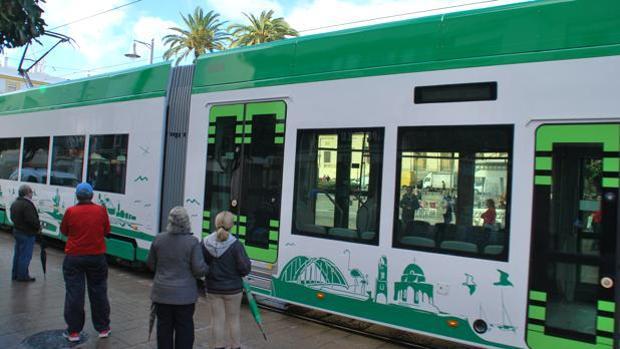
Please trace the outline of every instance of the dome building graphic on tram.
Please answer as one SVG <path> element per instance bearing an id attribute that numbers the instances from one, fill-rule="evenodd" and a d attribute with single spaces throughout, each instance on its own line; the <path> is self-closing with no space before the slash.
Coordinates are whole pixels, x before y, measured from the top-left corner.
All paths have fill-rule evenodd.
<path id="1" fill-rule="evenodd" d="M 438 335 L 451 335 L 481 344 L 489 344 L 485 338 L 474 332 L 470 326 L 447 327 L 446 323 L 461 324 L 476 320 L 441 310 L 437 303 L 437 296 L 444 296 L 438 289 L 438 285 L 430 282 L 422 267 L 415 262 L 405 265 L 399 279 L 388 280 L 388 258 L 382 255 L 378 260 L 374 291 L 369 289 L 368 278 L 359 268 L 351 267 L 350 261 L 341 266 L 349 269 L 347 273 L 343 272 L 337 263 L 325 257 L 311 257 L 302 255 L 293 257 L 285 264 L 278 277 L 273 277 L 270 295 L 291 301 L 305 304 L 339 313 L 346 313 L 368 317 L 375 321 L 384 322 L 389 320 L 398 322 L 397 326 L 408 328 L 433 328 Z M 502 329 L 498 325 L 492 324 L 493 328 Z M 494 343 L 496 347 L 505 347 Z M 508 328 L 514 332 L 514 327 Z"/>
<path id="2" fill-rule="evenodd" d="M 395 283 L 394 301 L 400 301 L 401 305 L 415 306 L 425 304 L 433 305 L 434 295 L 434 286 L 431 284 L 426 282 L 426 278 L 422 269 L 417 265 L 412 263 L 407 266 L 403 272 L 401 280 Z"/>

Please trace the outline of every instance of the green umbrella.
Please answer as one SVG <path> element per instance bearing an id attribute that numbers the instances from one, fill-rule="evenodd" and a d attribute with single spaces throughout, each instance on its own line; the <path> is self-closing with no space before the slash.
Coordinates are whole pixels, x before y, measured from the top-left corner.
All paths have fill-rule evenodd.
<path id="1" fill-rule="evenodd" d="M 244 278 L 243 283 L 250 310 L 265 340 L 267 341 L 267 337 L 262 324 L 262 320 L 258 306 L 254 297 L 252 293 L 251 288 L 248 282 Z"/>

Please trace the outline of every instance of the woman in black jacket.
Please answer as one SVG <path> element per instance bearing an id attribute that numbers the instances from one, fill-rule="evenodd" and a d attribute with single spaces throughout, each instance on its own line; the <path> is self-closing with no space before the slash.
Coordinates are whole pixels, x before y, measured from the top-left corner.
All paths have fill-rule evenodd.
<path id="1" fill-rule="evenodd" d="M 230 232 L 234 222 L 234 216 L 231 212 L 223 211 L 216 216 L 215 223 L 216 231 L 205 238 L 203 244 L 203 254 L 209 267 L 206 277 L 207 299 L 210 305 L 215 342 L 215 348 L 240 348 L 240 334 L 239 313 L 242 296 L 243 286 L 242 277 L 248 275 L 251 269 L 251 264 L 244 247 Z"/>

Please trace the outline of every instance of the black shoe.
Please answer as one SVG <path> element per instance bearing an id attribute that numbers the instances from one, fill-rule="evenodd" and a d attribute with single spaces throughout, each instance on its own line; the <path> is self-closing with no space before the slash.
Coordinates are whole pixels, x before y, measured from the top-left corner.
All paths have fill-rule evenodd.
<path id="1" fill-rule="evenodd" d="M 33 277 L 29 277 L 25 279 L 16 279 L 16 281 L 21 282 L 33 282 L 37 280 Z"/>

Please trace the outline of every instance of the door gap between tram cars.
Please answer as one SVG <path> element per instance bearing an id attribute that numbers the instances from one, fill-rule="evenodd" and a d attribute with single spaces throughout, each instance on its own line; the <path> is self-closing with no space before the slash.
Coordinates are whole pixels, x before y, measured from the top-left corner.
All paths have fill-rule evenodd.
<path id="1" fill-rule="evenodd" d="M 534 349 L 556 347 L 576 349 L 597 348 L 618 348 L 618 317 L 619 291 L 615 285 L 620 267 L 617 250 L 620 243 L 618 236 L 619 216 L 618 198 L 620 183 L 620 124 L 581 124 L 559 125 L 541 125 L 536 133 L 535 179 L 532 224 L 532 256 L 531 260 L 527 334 L 528 345 Z"/>
<path id="2" fill-rule="evenodd" d="M 207 143 L 207 165 L 203 222 L 203 236 L 215 230 L 215 216 L 226 209 L 236 215 L 236 221 L 232 231 L 244 245 L 249 256 L 253 260 L 263 262 L 270 266 L 277 261 L 282 174 L 286 105 L 282 101 L 217 106 L 211 107 Z"/>

